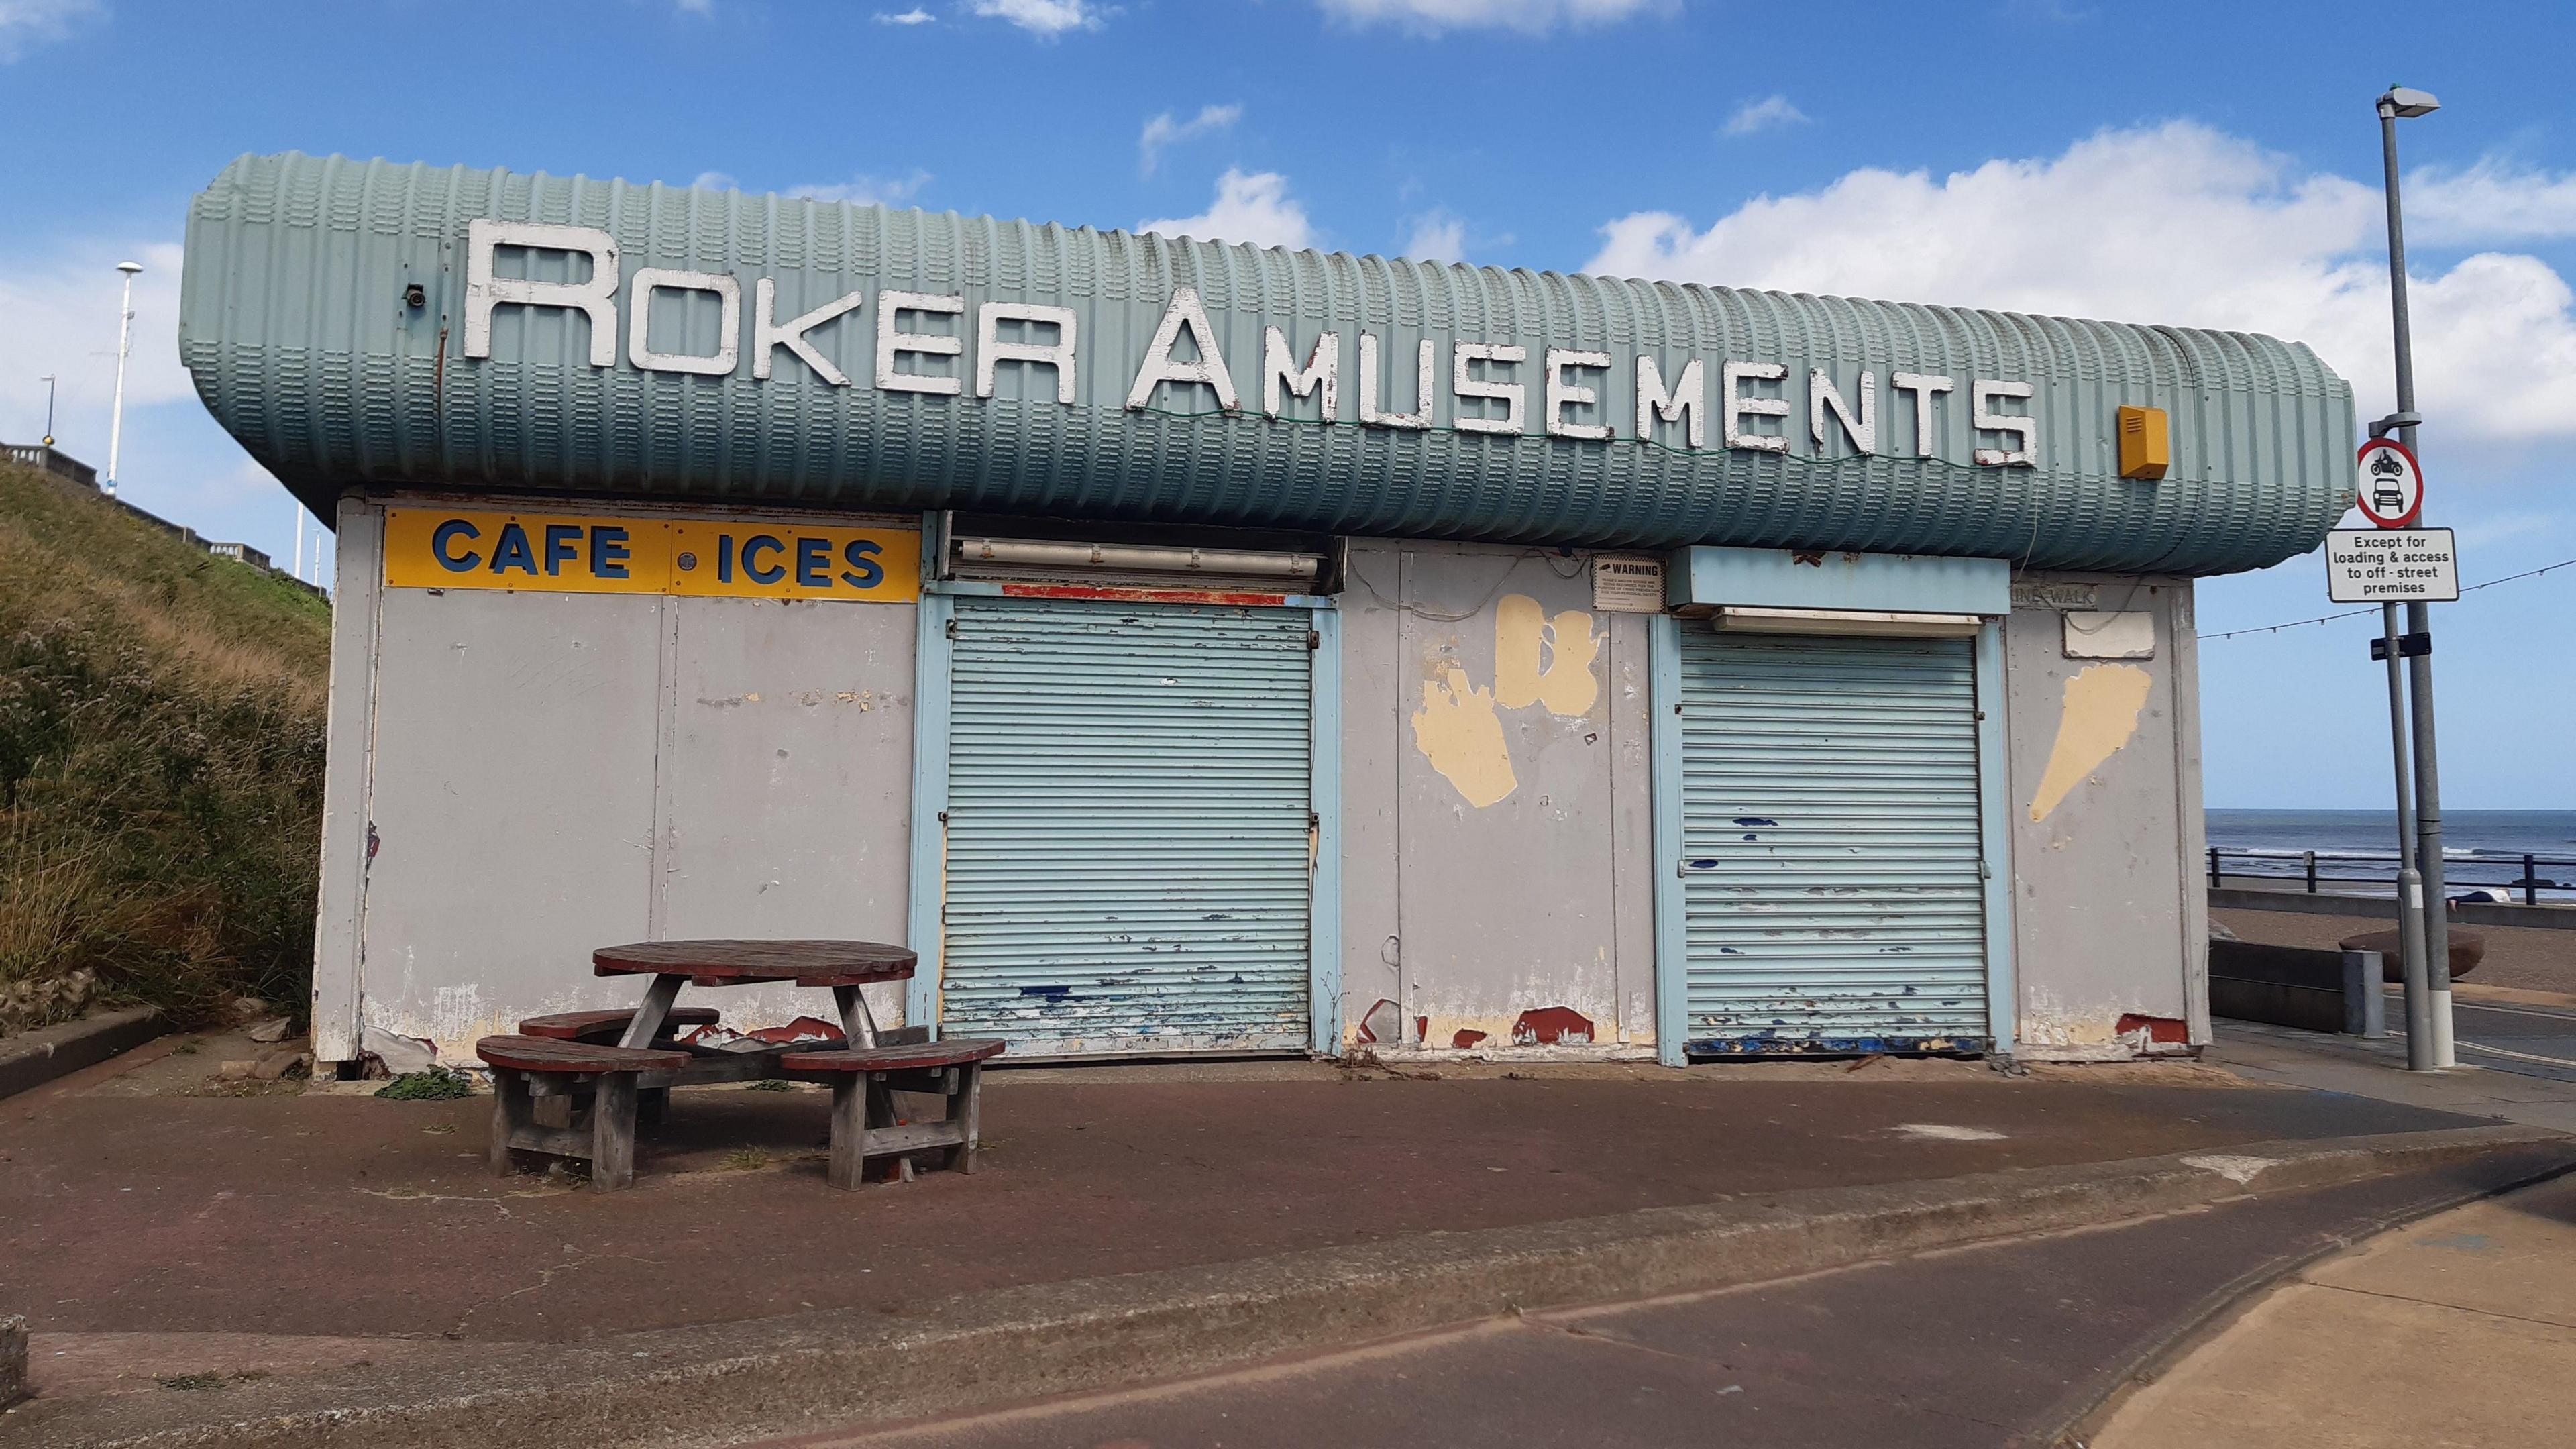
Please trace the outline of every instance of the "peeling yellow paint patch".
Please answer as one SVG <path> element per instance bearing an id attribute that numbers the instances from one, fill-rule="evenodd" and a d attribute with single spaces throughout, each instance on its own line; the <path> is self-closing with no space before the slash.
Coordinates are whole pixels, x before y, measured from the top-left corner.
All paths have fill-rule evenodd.
<path id="1" fill-rule="evenodd" d="M 1411 718 L 1416 748 L 1474 807 L 1485 808 L 1509 796 L 1518 786 L 1492 692 L 1475 687 L 1464 669 L 1451 664 L 1423 682 L 1421 705 Z"/>
<path id="2" fill-rule="evenodd" d="M 1538 702 L 1559 716 L 1587 715 L 1597 700 L 1599 687 L 1593 668 L 1603 638 L 1594 632 L 1591 614 L 1573 609 L 1549 618 L 1537 599 L 1510 593 L 1497 602 L 1495 618 L 1495 700 L 1503 708 L 1522 708 Z"/>
<path id="3" fill-rule="evenodd" d="M 2086 667 L 2064 683 L 2061 720 L 2049 761 L 2030 807 L 2028 816 L 2033 823 L 2045 820 L 2084 778 L 2132 739 L 2153 681 L 2148 671 L 2133 665 L 2107 664 Z"/>

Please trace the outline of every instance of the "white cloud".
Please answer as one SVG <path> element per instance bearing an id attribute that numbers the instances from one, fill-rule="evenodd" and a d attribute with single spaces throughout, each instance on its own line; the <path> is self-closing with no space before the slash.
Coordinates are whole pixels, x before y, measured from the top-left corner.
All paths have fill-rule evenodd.
<path id="1" fill-rule="evenodd" d="M 1435 210 L 1413 219 L 1408 237 L 1402 246 L 1400 254 L 1410 259 L 1444 262 L 1464 262 L 1466 246 L 1465 220 L 1443 210 Z"/>
<path id="2" fill-rule="evenodd" d="M 32 49 L 67 36 L 78 23 L 104 13 L 98 0 L 0 0 L 0 64 L 14 62 Z"/>
<path id="3" fill-rule="evenodd" d="M 1173 113 L 1166 111 L 1148 120 L 1138 140 L 1142 172 L 1150 176 L 1157 167 L 1162 150 L 1173 144 L 1229 129 L 1241 118 L 1244 108 L 1239 104 L 1205 105 L 1188 121 L 1176 121 Z"/>
<path id="4" fill-rule="evenodd" d="M 917 5 L 903 12 L 877 12 L 874 16 L 875 23 L 897 26 L 914 26 L 935 23 L 936 16 Z"/>
<path id="5" fill-rule="evenodd" d="M 134 284 L 135 313 L 126 394 L 129 416 L 138 407 L 193 398 L 193 386 L 177 355 L 176 329 L 182 247 L 173 243 L 72 243 L 43 258 L 0 255 L 0 381 L 0 438 L 31 442 L 43 432 L 46 389 L 39 377 L 53 373 L 59 380 L 58 434 L 67 450 L 100 467 L 106 463 L 108 410 L 114 387 L 121 277 L 113 268 L 120 259 L 138 260 L 145 268 Z"/>
<path id="6" fill-rule="evenodd" d="M 1071 30 L 1100 28 L 1106 12 L 1090 0 L 971 0 L 972 13 L 980 17 L 998 18 L 1041 37 L 1053 38 Z"/>
<path id="7" fill-rule="evenodd" d="M 674 8 L 681 13 L 703 16 L 712 16 L 714 12 L 714 0 L 674 0 Z"/>
<path id="8" fill-rule="evenodd" d="M 881 178 L 862 175 L 843 183 L 802 185 L 789 188 L 786 194 L 798 198 L 866 205 L 904 206 L 932 180 L 931 173 L 917 169 L 911 175 L 901 178 Z"/>
<path id="9" fill-rule="evenodd" d="M 1194 217 L 1141 221 L 1137 231 L 1252 244 L 1300 248 L 1313 245 L 1313 230 L 1303 206 L 1287 194 L 1287 178 L 1277 173 L 1248 174 L 1229 168 L 1218 181 L 1216 196 L 1207 212 Z"/>
<path id="10" fill-rule="evenodd" d="M 2404 179 L 2402 193 L 2409 244 L 2487 244 L 2576 238 L 2576 172 L 2557 176 L 2492 161 L 2483 161 L 2463 172 L 2428 168 Z"/>
<path id="11" fill-rule="evenodd" d="M 1545 34 L 1561 25 L 1575 28 L 1618 23 L 1643 14 L 1670 14 L 1679 11 L 1681 0 L 1317 0 L 1327 16 L 1357 25 L 1390 24 L 1421 35 L 1494 26 L 1529 34 Z"/>
<path id="12" fill-rule="evenodd" d="M 2390 409 L 2391 373 L 2382 206 L 2376 185 L 2303 170 L 2249 142 L 2188 121 L 2162 126 L 2100 133 L 2047 160 L 1997 160 L 1943 177 L 1863 168 L 1815 191 L 1752 200 L 1702 231 L 1671 213 L 1637 213 L 1610 221 L 1590 270 L 1768 289 L 1846 294 L 2267 333 L 2308 343 L 2355 386 L 2366 418 Z M 2576 291 L 2542 259 L 2488 251 L 2410 280 L 2420 407 L 2435 438 L 2499 443 L 2576 438 Z M 2568 235 L 2567 178 L 2487 167 L 2420 183 L 2431 212 L 2427 230 L 2457 246 Z"/>
<path id="13" fill-rule="evenodd" d="M 1722 127 L 1722 134 L 1731 137 L 1747 136 L 1766 130 L 1806 123 L 1810 119 L 1783 95 L 1774 94 L 1767 97 L 1745 102 L 1734 111 Z"/>
<path id="14" fill-rule="evenodd" d="M 729 173 L 709 169 L 698 174 L 688 185 L 694 189 L 739 190 L 736 178 Z"/>

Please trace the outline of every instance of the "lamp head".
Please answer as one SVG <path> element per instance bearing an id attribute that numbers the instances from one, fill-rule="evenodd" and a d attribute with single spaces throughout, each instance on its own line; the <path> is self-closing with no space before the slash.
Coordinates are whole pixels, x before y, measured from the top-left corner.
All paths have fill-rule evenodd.
<path id="1" fill-rule="evenodd" d="M 2378 107 L 2383 113 L 2400 118 L 2419 117 L 2439 109 L 2439 100 L 2429 92 L 2398 86 L 2393 86 L 2378 99 Z"/>
<path id="2" fill-rule="evenodd" d="M 130 276 L 139 273 L 144 269 L 140 263 L 128 260 L 117 263 L 115 269 Z"/>

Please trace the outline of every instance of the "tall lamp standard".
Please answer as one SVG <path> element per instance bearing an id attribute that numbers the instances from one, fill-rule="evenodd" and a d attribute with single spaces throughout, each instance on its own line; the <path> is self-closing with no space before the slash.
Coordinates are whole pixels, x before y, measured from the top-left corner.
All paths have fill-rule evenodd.
<path id="1" fill-rule="evenodd" d="M 54 442 L 54 433 L 56 394 L 58 382 L 56 375 L 47 374 L 38 379 L 48 383 L 48 395 L 47 420 L 41 445 L 50 450 Z"/>
<path id="2" fill-rule="evenodd" d="M 2414 772 L 2414 859 L 2422 894 L 2421 926 L 2426 988 L 2423 1012 L 2429 1040 L 2418 1044 L 2414 1011 L 2410 1011 L 2408 1053 L 2412 1071 L 2456 1066 L 2443 858 L 2428 604 L 2412 601 L 2406 605 L 2408 633 L 2422 637 L 2426 647 L 2408 659 Z M 2371 429 L 2375 437 L 2394 429 L 2410 453 L 2416 453 L 2420 416 L 2416 411 L 2396 134 L 2396 121 L 2424 116 L 2440 108 L 2437 98 L 2426 92 L 2394 85 L 2375 101 L 2382 136 L 2395 365 L 2396 411 Z"/>
<path id="3" fill-rule="evenodd" d="M 128 260 L 115 265 L 124 278 L 120 318 L 120 333 L 111 427 L 111 444 L 104 490 L 110 496 L 115 495 L 121 450 L 121 429 L 127 360 L 130 354 L 131 324 L 135 316 L 132 306 L 132 289 L 135 275 L 143 270 L 141 264 Z"/>

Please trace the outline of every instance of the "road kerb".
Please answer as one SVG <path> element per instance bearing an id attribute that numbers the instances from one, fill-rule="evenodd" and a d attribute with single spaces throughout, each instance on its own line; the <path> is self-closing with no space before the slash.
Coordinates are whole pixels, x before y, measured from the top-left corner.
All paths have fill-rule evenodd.
<path id="1" fill-rule="evenodd" d="M 459 1344 L 452 1356 L 400 1368 L 331 1370 L 186 1395 L 135 1395 L 50 1406 L 41 1399 L 0 1420 L 0 1446 L 424 1446 L 469 1442 L 491 1449 L 590 1441 L 682 1447 L 943 1414 L 1079 1390 L 1096 1391 L 1421 1330 L 1511 1310 L 1566 1306 L 1738 1285 L 1962 1244 L 2115 1222 L 2213 1203 L 2416 1171 L 2443 1171 L 2489 1191 L 2576 1166 L 2576 1138 L 2533 1128 L 2499 1126 L 2243 1146 L 2208 1152 L 1779 1195 L 1472 1232 L 1441 1233 L 1236 1262 L 1007 1289 L 888 1311 L 862 1308 L 649 1332 L 572 1344 Z"/>

